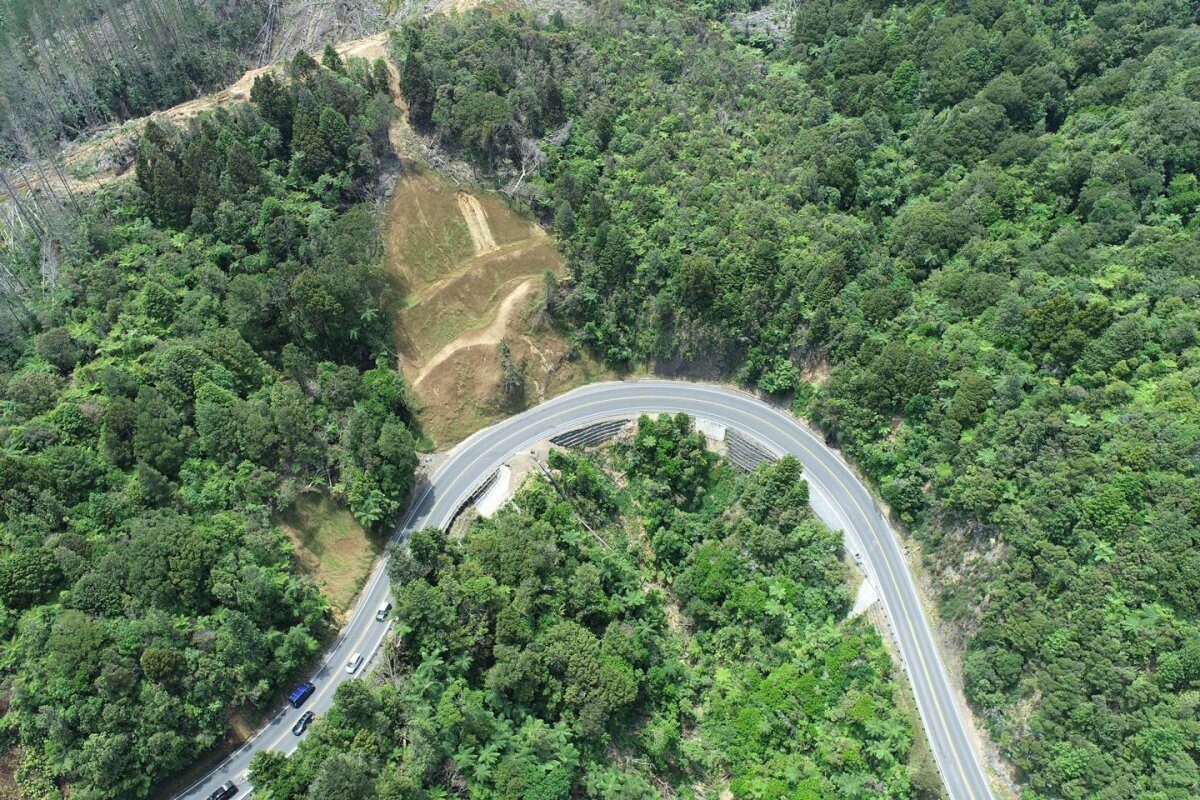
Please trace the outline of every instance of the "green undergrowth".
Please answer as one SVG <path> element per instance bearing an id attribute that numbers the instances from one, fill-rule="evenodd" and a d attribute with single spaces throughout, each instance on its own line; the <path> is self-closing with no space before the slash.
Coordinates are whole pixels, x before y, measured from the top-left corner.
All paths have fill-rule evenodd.
<path id="1" fill-rule="evenodd" d="M 460 541 L 432 529 L 419 532 L 389 566 L 396 594 L 395 633 L 387 645 L 375 681 L 350 681 L 338 687 L 335 707 L 316 723 L 294 757 L 259 754 L 251 770 L 257 792 L 268 798 L 431 798 L 460 793 L 476 798 L 702 798 L 729 793 L 738 798 L 935 797 L 937 777 L 908 763 L 914 732 L 882 641 L 867 622 L 843 619 L 850 603 L 839 538 L 812 515 L 799 463 L 789 458 L 744 475 L 708 451 L 687 417 L 641 418 L 633 440 L 594 453 L 551 452 L 554 485 L 536 474 L 494 518 L 476 521 Z"/>

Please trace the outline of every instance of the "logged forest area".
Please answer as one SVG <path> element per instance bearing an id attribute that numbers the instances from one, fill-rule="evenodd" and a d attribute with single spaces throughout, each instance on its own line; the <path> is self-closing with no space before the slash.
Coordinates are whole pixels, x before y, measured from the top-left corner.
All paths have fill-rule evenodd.
<path id="1" fill-rule="evenodd" d="M 0 93 L 5 99 L 3 158 L 50 154 L 61 144 L 107 123 L 139 117 L 224 85 L 257 59 L 252 49 L 268 17 L 268 0 L 204 3 L 187 0 L 102 0 L 98 2 L 41 2 L 37 0 L 9 0 L 0 19 L 0 44 L 7 56 L 0 67 Z"/>

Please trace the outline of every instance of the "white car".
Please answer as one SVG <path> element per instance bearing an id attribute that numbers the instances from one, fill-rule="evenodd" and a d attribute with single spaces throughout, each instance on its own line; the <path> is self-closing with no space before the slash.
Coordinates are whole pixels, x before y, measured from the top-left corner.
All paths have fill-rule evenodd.
<path id="1" fill-rule="evenodd" d="M 362 664 L 364 659 L 361 653 L 356 653 L 349 658 L 346 664 L 345 671 L 349 674 L 355 674 Z"/>
<path id="2" fill-rule="evenodd" d="M 376 620 L 382 622 L 387 618 L 392 609 L 392 603 L 385 601 L 378 609 L 376 615 Z"/>

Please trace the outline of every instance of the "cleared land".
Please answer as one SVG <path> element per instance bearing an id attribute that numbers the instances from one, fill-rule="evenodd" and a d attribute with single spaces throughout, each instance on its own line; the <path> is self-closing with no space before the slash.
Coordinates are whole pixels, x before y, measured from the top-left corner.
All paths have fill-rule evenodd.
<path id="1" fill-rule="evenodd" d="M 20 171 L 12 170 L 9 175 L 10 182 L 18 192 L 52 190 L 88 194 L 113 181 L 132 177 L 137 140 L 149 119 L 164 123 L 183 123 L 211 109 L 247 101 L 255 79 L 263 74 L 283 72 L 284 64 L 274 64 L 250 70 L 226 89 L 205 95 L 144 117 L 105 127 L 91 135 L 73 142 L 63 148 L 61 170 L 53 169 L 47 161 L 38 170 L 29 165 Z M 363 39 L 335 44 L 335 49 L 343 56 L 370 60 L 388 56 L 388 33 L 382 32 Z"/>
<path id="2" fill-rule="evenodd" d="M 509 208 L 499 195 L 474 189 L 464 178 L 471 173 L 464 165 L 448 160 L 407 124 L 394 65 L 389 63 L 392 97 L 398 111 L 389 136 L 406 169 L 391 198 L 385 228 L 389 274 L 398 299 L 395 344 L 404 375 L 424 406 L 419 418 L 426 435 L 438 446 L 452 443 L 511 412 L 512 406 L 499 403 L 498 390 L 501 368 L 497 347 L 503 340 L 517 365 L 524 365 L 526 402 L 532 403 L 590 381 L 614 377 L 589 357 L 578 355 L 548 327 L 536 324 L 544 295 L 541 277 L 547 272 L 562 274 L 564 268 L 547 234 L 536 223 Z M 132 175 L 133 144 L 145 119 L 103 131 L 70 147 L 64 155 L 62 179 L 71 189 L 86 192 Z M 282 68 L 278 65 L 251 70 L 228 88 L 153 115 L 161 120 L 181 122 L 213 108 L 247 100 L 255 77 Z M 335 46 L 343 56 L 370 59 L 388 55 L 388 34 L 382 33 Z M 420 165 L 432 160 L 445 170 L 437 172 Z M 45 174 L 52 185 L 61 177 L 51 170 Z M 33 188 L 17 179 L 18 188 Z"/>
<path id="3" fill-rule="evenodd" d="M 391 199 L 385 237 L 390 281 L 400 301 L 396 317 L 395 345 L 407 381 L 421 401 L 420 422 L 425 433 L 439 446 L 451 443 L 511 412 L 499 399 L 501 364 L 498 348 L 502 341 L 525 372 L 525 398 L 530 404 L 585 382 L 611 376 L 588 357 L 573 357 L 568 345 L 546 326 L 536 324 L 545 297 L 543 275 L 564 273 L 562 263 L 547 234 L 535 223 L 508 207 L 497 194 L 457 186 L 439 173 L 408 163 L 404 178 L 399 181 Z"/>
<path id="4" fill-rule="evenodd" d="M 328 599 L 338 622 L 343 620 L 383 548 L 381 544 L 370 537 L 346 509 L 323 494 L 304 495 L 275 521 L 296 546 L 295 559 L 300 569 L 310 577 Z"/>

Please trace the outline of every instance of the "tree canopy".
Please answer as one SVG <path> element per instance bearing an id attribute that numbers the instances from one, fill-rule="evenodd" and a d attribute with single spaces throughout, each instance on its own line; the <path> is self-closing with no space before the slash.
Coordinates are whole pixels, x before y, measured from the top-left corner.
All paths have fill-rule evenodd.
<path id="1" fill-rule="evenodd" d="M 709 453 L 687 417 L 641 418 L 634 441 L 592 453 L 551 452 L 552 482 L 537 474 L 491 519 L 475 521 L 461 538 L 434 529 L 418 531 L 389 564 L 395 595 L 395 636 L 385 646 L 373 678 L 339 685 L 333 709 L 316 721 L 293 758 L 261 753 L 250 767 L 256 793 L 275 800 L 309 797 L 429 799 L 454 794 L 480 798 L 639 798 L 712 796 L 728 789 L 735 797 L 808 798 L 937 797 L 937 772 L 910 763 L 913 718 L 899 703 L 892 663 L 876 633 L 862 620 L 844 620 L 848 597 L 839 536 L 823 527 L 811 514 L 799 463 L 790 458 L 743 475 Z"/>
<path id="2" fill-rule="evenodd" d="M 753 3 L 601 2 L 570 25 L 543 26 L 525 17 L 479 13 L 412 24 L 401 45 L 412 118 L 512 188 L 522 171 L 521 196 L 552 223 L 572 274 L 551 292 L 550 307 L 568 335 L 614 365 L 691 362 L 788 397 L 852 457 L 922 544 L 946 617 L 964 649 L 966 693 L 1032 798 L 1184 798 L 1200 794 L 1195 707 L 1200 681 L 1200 510 L 1194 453 L 1200 438 L 1196 299 L 1199 295 L 1200 37 L 1191 6 L 1169 0 L 1113 3 L 883 2 L 793 3 L 790 17 Z M 482 92 L 507 102 L 507 122 L 492 99 L 485 125 L 473 111 Z"/>
<path id="3" fill-rule="evenodd" d="M 19 745 L 18 782 L 24 797 L 94 800 L 147 796 L 152 786 L 194 763 L 198 754 L 226 742 L 232 712 L 254 720 L 318 654 L 331 631 L 330 605 L 292 561 L 293 545 L 272 520 L 303 492 L 324 491 L 346 503 L 363 525 L 384 531 L 407 497 L 416 463 L 407 393 L 389 351 L 380 242 L 371 205 L 360 202 L 379 155 L 373 133 L 389 107 L 366 64 L 354 63 L 256 82 L 251 104 L 208 114 L 180 130 L 148 123 L 140 142 L 135 180 L 100 193 L 80 217 L 78 238 L 56 243 L 63 263 L 58 281 L 33 298 L 29 316 L 9 316 L 0 379 L 0 625 L 6 705 L 4 745 Z M 26 274 L 37 275 L 41 248 L 15 237 L 3 256 Z"/>

